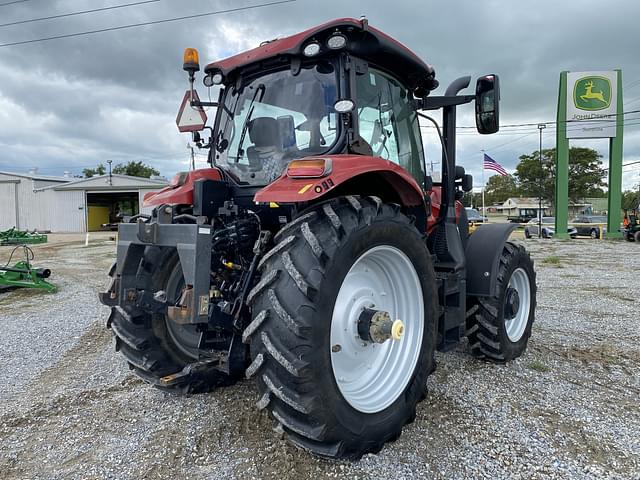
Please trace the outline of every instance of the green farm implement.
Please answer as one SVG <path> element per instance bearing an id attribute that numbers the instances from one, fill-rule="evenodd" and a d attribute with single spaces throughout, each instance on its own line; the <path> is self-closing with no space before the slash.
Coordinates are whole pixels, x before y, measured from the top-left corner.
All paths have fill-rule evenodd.
<path id="1" fill-rule="evenodd" d="M 0 231 L 0 245 L 17 245 L 30 244 L 47 243 L 47 235 L 34 232 L 33 234 L 26 231 L 17 230 L 16 228 L 12 228 L 4 231 Z"/>
<path id="2" fill-rule="evenodd" d="M 35 268 L 30 262 L 33 258 L 33 252 L 25 245 L 20 245 L 15 248 L 11 254 L 8 262 L 4 266 L 0 266 L 0 291 L 4 289 L 21 288 L 30 288 L 41 289 L 53 294 L 57 291 L 57 287 L 46 280 L 51 274 L 51 270 L 46 268 Z M 25 259 L 17 262 L 13 266 L 9 266 L 14 252 L 21 247 L 24 247 Z"/>

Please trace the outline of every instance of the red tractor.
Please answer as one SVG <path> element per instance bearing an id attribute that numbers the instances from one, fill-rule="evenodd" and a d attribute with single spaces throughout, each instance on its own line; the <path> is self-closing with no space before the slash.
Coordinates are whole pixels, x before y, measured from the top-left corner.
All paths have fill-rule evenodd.
<path id="1" fill-rule="evenodd" d="M 145 198 L 145 204 L 155 206 L 152 216 L 138 215 L 134 223 L 120 224 L 116 263 L 111 270 L 112 283 L 100 301 L 112 307 L 108 322 L 119 350 L 139 377 L 163 390 L 186 393 L 205 392 L 244 377 L 255 380 L 258 390 L 257 408 L 268 410 L 294 444 L 324 457 L 357 458 L 398 437 L 404 425 L 415 418 L 417 403 L 425 397 L 427 378 L 435 368 L 434 350 L 449 351 L 466 335 L 472 355 L 502 364 L 519 356 L 525 351 L 534 318 L 536 291 L 534 265 L 524 248 L 508 241 L 513 224 L 485 224 L 470 236 L 460 199 L 472 186 L 472 179 L 455 161 L 456 106 L 474 102 L 478 132 L 488 134 L 498 131 L 499 84 L 496 74 L 478 78 L 474 95 L 457 94 L 469 85 L 470 77 L 457 78 L 441 97 L 428 94 L 438 86 L 434 69 L 401 44 L 362 20 L 338 19 L 206 66 L 204 85 L 220 87 L 216 102 L 200 102 L 192 86 L 199 67 L 196 50 L 186 49 L 184 66 L 191 82 L 178 122 L 182 130 L 193 130 L 193 140 L 208 151 L 209 168 L 177 174 L 168 187 Z M 423 117 L 436 125 L 442 144 L 442 182 L 433 183 L 427 172 L 418 117 Z M 217 107 L 213 127 L 204 127 L 203 106 Z M 443 129 L 422 111 L 442 109 Z"/>

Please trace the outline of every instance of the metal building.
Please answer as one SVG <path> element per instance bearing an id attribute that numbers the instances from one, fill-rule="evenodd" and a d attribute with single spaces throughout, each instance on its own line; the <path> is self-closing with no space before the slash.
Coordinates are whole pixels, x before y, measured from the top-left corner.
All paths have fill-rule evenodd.
<path id="1" fill-rule="evenodd" d="M 105 175 L 75 180 L 71 178 L 0 172 L 0 230 L 15 227 L 24 230 L 30 230 L 61 232 L 82 232 L 100 230 L 102 224 L 115 223 L 138 213 L 147 213 L 151 210 L 142 206 L 144 193 L 156 191 L 167 185 L 167 181 L 119 175 Z"/>

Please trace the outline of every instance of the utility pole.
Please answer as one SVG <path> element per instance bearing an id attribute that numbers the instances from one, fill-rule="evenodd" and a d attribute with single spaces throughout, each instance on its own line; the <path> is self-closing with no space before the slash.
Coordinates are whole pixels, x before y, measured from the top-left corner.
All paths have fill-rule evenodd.
<path id="1" fill-rule="evenodd" d="M 541 238 L 542 236 L 542 201 L 543 187 L 544 177 L 543 173 L 542 150 L 542 132 L 545 127 L 546 129 L 546 124 L 538 124 L 537 128 L 539 129 L 539 154 L 540 174 L 541 174 L 539 182 L 539 193 L 538 226 L 538 237 Z"/>
<path id="2" fill-rule="evenodd" d="M 107 160 L 109 171 L 108 183 L 111 187 L 112 185 L 112 167 L 111 169 L 112 160 Z"/>
<path id="3" fill-rule="evenodd" d="M 191 170 L 195 170 L 195 154 L 193 146 L 189 143 L 187 143 L 187 149 L 190 150 L 191 160 Z"/>

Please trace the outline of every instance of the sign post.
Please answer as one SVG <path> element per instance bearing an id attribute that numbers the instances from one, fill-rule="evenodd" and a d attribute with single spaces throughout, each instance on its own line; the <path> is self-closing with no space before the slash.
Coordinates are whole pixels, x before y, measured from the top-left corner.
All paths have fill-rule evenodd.
<path id="1" fill-rule="evenodd" d="M 558 238 L 568 238 L 568 161 L 569 141 L 566 134 L 567 130 L 567 72 L 561 72 L 560 81 L 560 91 L 558 105 L 556 152 L 556 171 L 555 206 L 555 236 Z"/>
<path id="2" fill-rule="evenodd" d="M 623 136 L 624 119 L 623 110 L 622 87 L 622 74 L 621 70 L 617 70 L 618 74 L 617 83 L 617 88 L 619 92 L 617 100 L 617 112 L 615 124 L 616 132 L 615 136 L 610 138 L 609 159 L 608 198 L 607 236 L 620 238 L 621 234 L 619 231 L 621 221 L 622 179 Z"/>
<path id="3" fill-rule="evenodd" d="M 621 202 L 622 153 L 623 137 L 622 70 L 609 71 L 581 72 L 561 72 L 558 102 L 556 151 L 556 187 L 555 196 L 556 236 L 560 238 L 568 238 L 568 188 L 569 138 L 609 138 L 608 228 L 606 233 L 610 237 L 620 237 L 619 231 Z"/>

